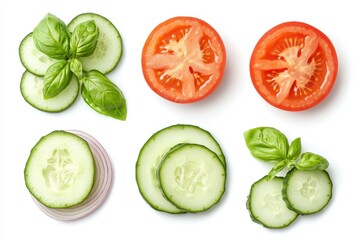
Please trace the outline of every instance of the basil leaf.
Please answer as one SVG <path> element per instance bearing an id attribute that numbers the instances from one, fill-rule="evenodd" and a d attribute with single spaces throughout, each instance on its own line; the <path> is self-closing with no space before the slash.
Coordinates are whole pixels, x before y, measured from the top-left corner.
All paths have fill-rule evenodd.
<path id="1" fill-rule="evenodd" d="M 291 160 L 296 160 L 300 155 L 302 150 L 301 143 L 301 139 L 299 138 L 297 138 L 291 142 L 287 156 L 288 159 Z"/>
<path id="2" fill-rule="evenodd" d="M 74 58 L 72 60 L 71 58 L 70 64 L 70 68 L 71 72 L 73 72 L 78 79 L 79 80 L 83 79 L 82 78 L 82 72 L 83 74 L 82 66 L 81 62 L 78 59 Z"/>
<path id="3" fill-rule="evenodd" d="M 127 115 L 127 110 L 126 101 L 120 89 L 113 83 L 104 75 L 100 72 L 96 70 L 92 70 L 85 74 L 82 80 L 81 93 L 84 100 L 88 105 L 96 111 L 102 114 L 121 120 L 125 120 Z"/>
<path id="4" fill-rule="evenodd" d="M 328 161 L 323 157 L 319 155 L 312 153 L 308 152 L 302 154 L 300 160 L 296 163 L 295 167 L 300 170 L 325 170 L 329 165 Z"/>
<path id="5" fill-rule="evenodd" d="M 67 27 L 64 22 L 55 16 L 49 13 L 47 14 L 35 28 L 33 31 L 33 35 L 34 43 L 38 50 L 39 50 L 48 56 L 52 58 L 59 59 L 67 59 L 70 49 L 70 44 L 69 46 L 70 38 L 70 33 Z"/>
<path id="6" fill-rule="evenodd" d="M 285 158 L 284 160 L 277 162 L 270 171 L 267 177 L 269 181 L 270 180 L 273 179 L 276 175 L 278 173 L 286 166 L 287 166 L 288 162 Z"/>
<path id="7" fill-rule="evenodd" d="M 61 60 L 51 65 L 47 70 L 44 76 L 44 83 L 43 94 L 45 99 L 48 99 L 56 96 L 66 88 L 69 84 L 71 80 L 72 76 L 69 63 L 65 60 Z"/>
<path id="8" fill-rule="evenodd" d="M 257 128 L 251 129 L 244 133 L 246 144 L 252 155 L 256 158 L 265 161 L 279 161 L 286 158 L 287 156 L 289 146 L 288 141 L 285 135 L 278 130 L 274 128 L 268 127 L 261 127 Z"/>
<path id="9" fill-rule="evenodd" d="M 99 35 L 99 30 L 97 26 L 96 25 L 94 20 L 90 20 L 79 24 L 75 28 L 72 34 L 70 42 L 70 49 L 73 55 L 73 57 L 83 57 L 91 55 L 95 50 L 97 43 L 97 42 Z"/>

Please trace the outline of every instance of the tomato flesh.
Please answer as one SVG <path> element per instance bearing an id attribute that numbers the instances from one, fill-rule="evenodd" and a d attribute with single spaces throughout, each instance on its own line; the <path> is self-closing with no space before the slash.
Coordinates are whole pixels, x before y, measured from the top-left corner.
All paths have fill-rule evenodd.
<path id="1" fill-rule="evenodd" d="M 321 32 L 315 28 L 307 24 L 298 22 L 288 22 L 279 25 L 270 30 L 260 39 L 253 52 L 250 62 L 250 71 L 252 80 L 256 89 L 265 100 L 274 106 L 284 110 L 297 111 L 305 110 L 314 106 L 321 102 L 330 92 L 336 79 L 338 64 L 335 50 L 330 40 Z"/>
<path id="2" fill-rule="evenodd" d="M 223 76 L 226 59 L 225 47 L 218 33 L 208 24 L 202 20 L 190 17 L 177 17 L 168 20 L 162 23 L 155 28 L 149 36 L 144 46 L 142 56 L 142 66 L 145 79 L 151 88 L 159 95 L 171 101 L 181 103 L 189 103 L 201 100 L 213 92 L 220 82 Z"/>

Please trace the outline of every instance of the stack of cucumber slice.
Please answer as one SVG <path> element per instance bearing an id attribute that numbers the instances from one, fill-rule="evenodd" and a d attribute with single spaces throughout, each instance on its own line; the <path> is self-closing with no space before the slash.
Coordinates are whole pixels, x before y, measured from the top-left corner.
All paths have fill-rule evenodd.
<path id="1" fill-rule="evenodd" d="M 88 215 L 101 206 L 110 192 L 112 181 L 112 168 L 110 159 L 105 150 L 96 139 L 84 132 L 76 130 L 64 131 L 60 130 L 56 130 L 42 137 L 31 150 L 30 154 L 25 167 L 24 174 L 26 186 L 33 197 L 35 202 L 43 212 L 52 218 L 65 221 L 78 219 Z"/>
<path id="2" fill-rule="evenodd" d="M 226 164 L 224 155 L 218 143 L 209 132 L 197 126 L 180 124 L 170 126 L 157 132 L 149 138 L 140 151 L 136 165 L 136 178 L 139 190 L 146 202 L 156 210 L 171 213 L 193 213 L 202 212 L 209 209 L 220 201 L 225 191 L 226 179 Z"/>

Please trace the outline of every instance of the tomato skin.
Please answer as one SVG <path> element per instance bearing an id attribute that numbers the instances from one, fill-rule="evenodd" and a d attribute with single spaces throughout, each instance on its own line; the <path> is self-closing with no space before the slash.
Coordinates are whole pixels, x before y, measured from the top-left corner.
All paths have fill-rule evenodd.
<path id="1" fill-rule="evenodd" d="M 338 61 L 336 51 L 330 39 L 322 32 L 316 28 L 308 24 L 301 22 L 285 22 L 274 27 L 268 31 L 260 38 L 253 51 L 250 61 L 250 74 L 254 87 L 263 99 L 273 106 L 283 110 L 292 111 L 302 111 L 314 107 L 324 100 L 330 93 L 335 83 L 338 70 Z"/>
<path id="2" fill-rule="evenodd" d="M 156 26 L 149 35 L 144 45 L 142 53 L 142 67 L 144 78 L 151 89 L 160 96 L 170 101 L 177 103 L 191 103 L 199 101 L 209 96 L 218 86 L 222 80 L 224 74 L 226 62 L 226 53 L 224 44 L 220 36 L 214 28 L 204 21 L 197 18 L 185 16 L 179 16 L 168 19 Z"/>

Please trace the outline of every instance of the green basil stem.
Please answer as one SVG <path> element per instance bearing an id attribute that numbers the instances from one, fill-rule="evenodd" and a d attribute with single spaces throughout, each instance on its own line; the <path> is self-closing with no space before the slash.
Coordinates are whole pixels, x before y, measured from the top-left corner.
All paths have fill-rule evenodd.
<path id="1" fill-rule="evenodd" d="M 268 181 L 269 180 L 272 180 L 276 175 L 278 173 L 286 167 L 288 163 L 288 161 L 289 160 L 285 159 L 284 160 L 277 162 L 270 171 L 267 176 Z"/>

